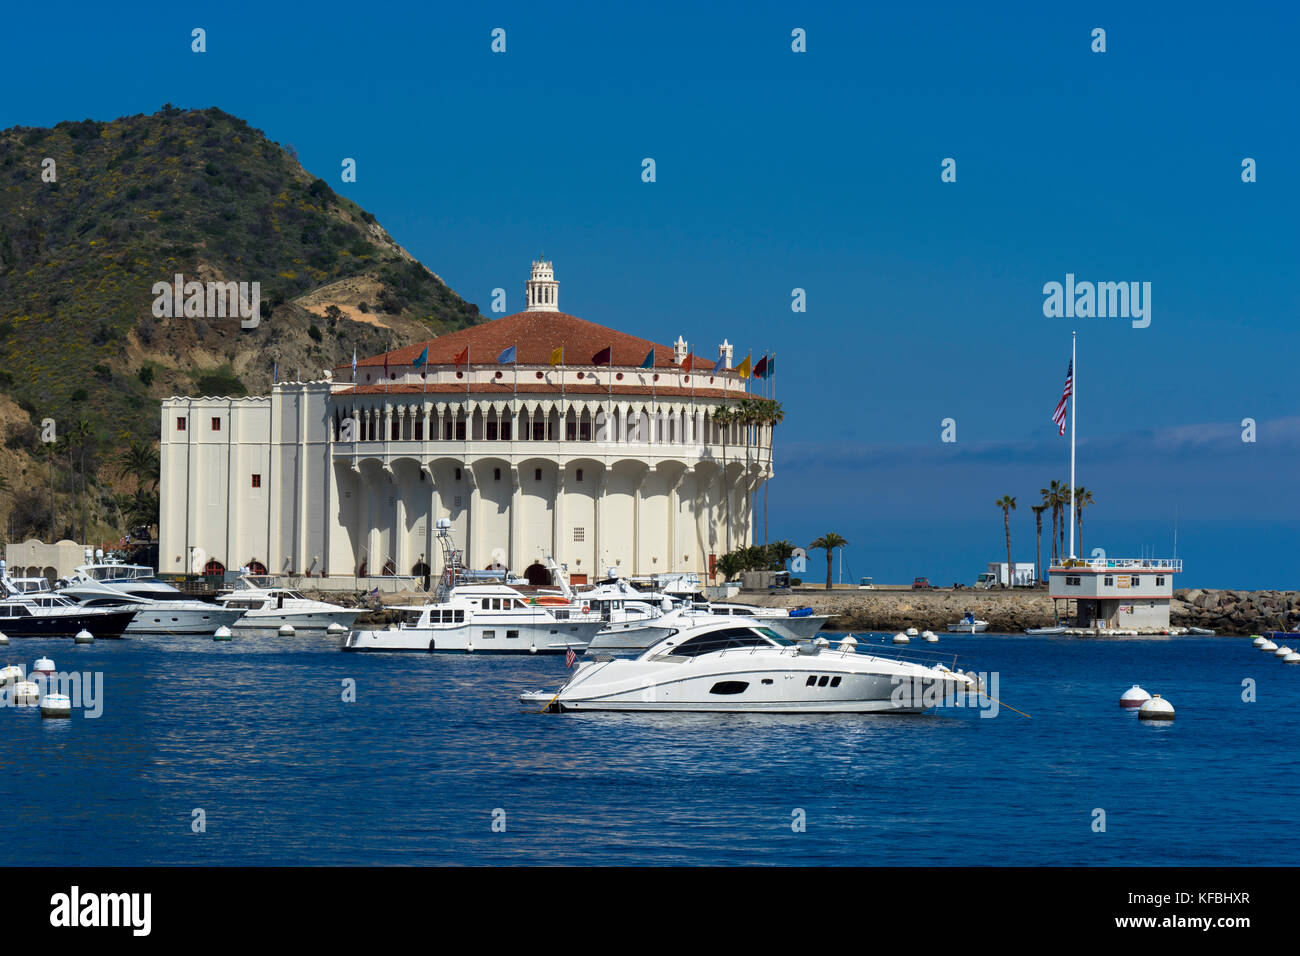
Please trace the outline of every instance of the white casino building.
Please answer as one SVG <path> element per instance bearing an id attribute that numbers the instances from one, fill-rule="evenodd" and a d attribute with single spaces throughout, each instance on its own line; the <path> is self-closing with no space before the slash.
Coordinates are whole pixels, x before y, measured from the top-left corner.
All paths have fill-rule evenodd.
<path id="1" fill-rule="evenodd" d="M 524 311 L 364 360 L 325 372 L 322 381 L 278 383 L 263 397 L 173 397 L 162 402 L 160 524 L 160 571 L 264 569 L 272 573 L 328 578 L 325 587 L 369 586 L 384 577 L 440 573 L 441 556 L 434 538 L 436 518 L 448 517 L 468 568 L 506 567 L 536 583 L 549 582 L 546 554 L 566 567 L 574 584 L 596 579 L 611 567 L 628 576 L 690 570 L 706 577 L 713 557 L 753 541 L 755 492 L 771 477 L 772 425 L 715 424 L 714 411 L 745 396 L 747 384 L 732 367 L 732 346 L 719 347 L 726 372 L 689 353 L 685 342 L 664 346 L 561 313 L 551 262 L 533 262 Z M 497 364 L 500 352 L 515 345 L 517 364 Z M 608 347 L 612 364 L 593 360 Z M 654 368 L 640 368 L 653 347 Z M 552 365 L 556 350 L 563 349 L 563 364 Z"/>

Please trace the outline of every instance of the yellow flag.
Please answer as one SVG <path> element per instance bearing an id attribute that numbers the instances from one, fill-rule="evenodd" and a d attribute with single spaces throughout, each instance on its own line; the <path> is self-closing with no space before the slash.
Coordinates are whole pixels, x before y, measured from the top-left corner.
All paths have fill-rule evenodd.
<path id="1" fill-rule="evenodd" d="M 747 355 L 738 368 L 739 378 L 746 379 L 750 376 L 751 370 L 751 355 Z"/>
<path id="2" fill-rule="evenodd" d="M 563 348 L 560 347 L 553 350 L 550 356 L 550 365 L 555 366 L 561 364 L 563 361 Z"/>

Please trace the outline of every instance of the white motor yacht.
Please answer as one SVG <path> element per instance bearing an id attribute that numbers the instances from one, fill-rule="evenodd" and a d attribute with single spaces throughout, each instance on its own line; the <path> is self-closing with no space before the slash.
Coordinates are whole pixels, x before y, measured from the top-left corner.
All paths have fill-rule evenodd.
<path id="1" fill-rule="evenodd" d="M 401 651 L 507 653 L 564 653 L 570 649 L 580 653 L 604 624 L 598 612 L 562 597 L 544 595 L 528 596 L 507 585 L 467 585 L 451 588 L 435 603 L 389 608 L 400 613 L 403 619 L 385 629 L 354 630 L 344 639 L 343 651 Z"/>
<path id="2" fill-rule="evenodd" d="M 818 642 L 793 643 L 753 618 L 700 618 L 663 638 L 634 659 L 591 659 L 580 662 L 571 678 L 556 692 L 539 691 L 522 694 L 520 702 L 556 711 L 678 711 L 786 713 L 919 713 L 959 691 L 975 690 L 975 679 L 941 665 L 859 652 L 853 639 L 847 637 L 836 649 Z"/>
<path id="3" fill-rule="evenodd" d="M 135 610 L 117 607 L 101 608 L 84 607 L 54 592 L 44 577 L 10 579 L 5 572 L 4 562 L 0 560 L 0 632 L 10 637 L 72 637 L 83 630 L 98 638 L 120 638 L 135 615 Z"/>
<path id="4" fill-rule="evenodd" d="M 277 633 L 285 624 L 293 627 L 296 632 L 325 632 L 333 623 L 349 629 L 363 611 L 306 598 L 297 591 L 279 586 L 275 576 L 247 574 L 240 577 L 234 590 L 217 598 L 222 608 L 241 611 L 241 615 L 233 625 L 233 629 L 259 633 Z"/>
<path id="5" fill-rule="evenodd" d="M 190 598 L 172 586 L 156 579 L 153 569 L 147 566 L 127 564 L 111 557 L 105 559 L 101 550 L 93 560 L 88 548 L 87 563 L 76 568 L 68 578 L 61 582 L 58 593 L 85 607 L 130 609 L 136 612 L 125 632 L 129 635 L 154 634 L 212 634 L 220 626 L 232 626 L 245 611 Z"/>

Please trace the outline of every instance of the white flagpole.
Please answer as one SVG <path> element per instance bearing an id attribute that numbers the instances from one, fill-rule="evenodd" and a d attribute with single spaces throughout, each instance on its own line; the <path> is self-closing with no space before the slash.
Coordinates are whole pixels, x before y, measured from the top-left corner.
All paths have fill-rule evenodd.
<path id="1" fill-rule="evenodd" d="M 1071 363 L 1072 373 L 1071 403 L 1070 490 L 1070 511 L 1068 518 L 1070 523 L 1069 554 L 1071 559 L 1075 559 L 1075 433 L 1077 417 L 1077 395 L 1079 378 L 1077 364 L 1077 331 L 1072 333 L 1072 359 Z"/>

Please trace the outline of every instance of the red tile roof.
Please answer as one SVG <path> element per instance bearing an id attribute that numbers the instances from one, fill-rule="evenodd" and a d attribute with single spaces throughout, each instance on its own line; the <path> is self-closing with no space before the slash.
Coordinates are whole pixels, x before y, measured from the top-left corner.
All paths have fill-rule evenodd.
<path id="1" fill-rule="evenodd" d="M 334 392 L 334 396 L 383 394 L 406 395 L 466 395 L 466 386 L 457 384 L 434 384 L 423 387 L 418 384 L 404 384 L 392 383 L 386 388 L 382 385 L 360 385 Z M 614 395 L 636 395 L 663 398 L 694 397 L 702 399 L 715 398 L 741 398 L 743 394 L 718 388 L 698 388 L 692 393 L 691 389 L 678 387 L 657 387 L 614 384 L 612 391 Z M 471 384 L 471 393 L 477 395 L 484 393 L 510 395 L 515 393 L 511 383 L 479 382 Z M 559 385 L 520 383 L 518 394 L 528 396 L 543 394 L 561 395 Z M 571 385 L 564 389 L 564 395 L 605 395 L 610 393 L 609 387 L 602 385 Z"/>
<path id="2" fill-rule="evenodd" d="M 593 356 L 611 346 L 613 366 L 637 368 L 641 365 L 651 348 L 655 349 L 655 368 L 675 368 L 673 348 L 602 326 L 562 312 L 542 311 L 525 311 L 445 334 L 433 339 L 358 360 L 358 366 L 384 366 L 386 355 L 389 367 L 410 366 L 427 346 L 429 365 L 450 365 L 468 345 L 472 364 L 494 364 L 498 355 L 509 346 L 517 346 L 517 362 L 526 365 L 548 365 L 553 349 L 563 347 L 565 366 L 592 365 Z M 689 369 L 712 370 L 713 363 L 690 354 L 685 363 Z M 336 367 L 341 370 L 352 368 L 349 362 Z"/>

